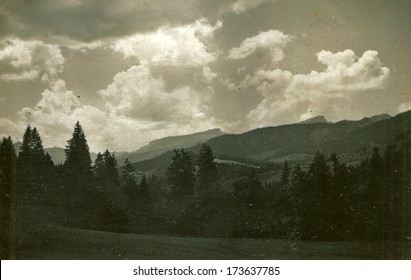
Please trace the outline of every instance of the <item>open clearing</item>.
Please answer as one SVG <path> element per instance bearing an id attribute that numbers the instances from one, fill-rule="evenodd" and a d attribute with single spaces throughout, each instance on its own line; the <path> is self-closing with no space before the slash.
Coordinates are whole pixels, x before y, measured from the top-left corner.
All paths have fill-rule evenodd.
<path id="1" fill-rule="evenodd" d="M 281 259 L 378 259 L 383 258 L 382 252 L 378 250 L 376 245 L 369 242 L 355 242 L 351 241 L 337 242 L 324 242 L 312 241 L 292 242 L 284 240 L 242 239 L 200 238 L 177 237 L 156 235 L 125 234 L 59 227 L 54 226 L 47 229 L 26 233 L 17 241 L 17 259 L 154 259 Z M 406 242 L 408 247 L 408 256 L 403 257 L 410 259 L 410 242 Z"/>

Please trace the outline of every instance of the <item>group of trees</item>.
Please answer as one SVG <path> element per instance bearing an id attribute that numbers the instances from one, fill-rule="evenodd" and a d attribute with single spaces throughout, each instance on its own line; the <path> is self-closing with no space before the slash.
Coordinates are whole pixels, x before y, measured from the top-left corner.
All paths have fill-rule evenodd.
<path id="1" fill-rule="evenodd" d="M 27 127 L 19 153 L 15 153 L 11 138 L 4 138 L 0 146 L 0 187 L 1 258 L 10 257 L 13 251 L 15 230 L 25 230 L 48 223 L 55 223 L 70 226 L 122 232 L 149 232 L 211 237 L 272 238 L 287 238 L 291 240 L 382 240 L 393 254 L 399 254 L 399 241 L 404 235 L 405 188 L 410 184 L 410 158 L 408 154 L 409 144 L 399 141 L 388 147 L 382 156 L 378 148 L 373 149 L 371 155 L 356 166 L 348 166 L 342 163 L 337 155 L 332 154 L 327 158 L 318 151 L 309 166 L 290 165 L 287 161 L 283 163 L 280 180 L 275 182 L 261 183 L 259 175 L 273 166 L 258 167 L 246 164 L 239 166 L 247 171 L 246 175 L 234 172 L 228 174 L 226 165 L 216 163 L 211 147 L 203 143 L 197 155 L 187 149 L 175 150 L 164 177 L 148 176 L 138 173 L 128 160 L 119 168 L 115 155 L 108 150 L 98 154 L 94 162 L 91 160 L 87 141 L 81 126 L 78 122 L 65 150 L 66 160 L 63 165 L 54 165 L 50 157 L 44 150 L 40 136 L 36 128 Z"/>
<path id="2" fill-rule="evenodd" d="M 15 222 L 14 224 L 15 216 L 15 207 L 16 199 L 15 195 L 16 191 L 16 157 L 14 147 L 11 138 L 4 138 L 0 145 L 0 259 L 14 259 L 14 252 Z"/>

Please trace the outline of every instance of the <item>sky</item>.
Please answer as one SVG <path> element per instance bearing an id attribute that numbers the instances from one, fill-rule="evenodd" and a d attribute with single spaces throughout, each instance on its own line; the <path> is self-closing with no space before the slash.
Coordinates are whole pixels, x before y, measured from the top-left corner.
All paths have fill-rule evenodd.
<path id="1" fill-rule="evenodd" d="M 64 147 L 77 121 L 83 126 L 91 151 L 133 151 L 155 139 L 169 136 L 188 134 L 216 128 L 228 133 L 239 133 L 261 127 L 294 123 L 322 114 L 330 121 L 353 120 L 384 113 L 392 115 L 411 109 L 411 35 L 411 1 L 399 0 L 313 0 L 309 1 L 297 0 L 168 0 L 112 0 L 0 0 L 0 136 L 11 135 L 14 141 L 21 140 L 25 127 L 29 124 L 38 128 L 45 147 Z"/>

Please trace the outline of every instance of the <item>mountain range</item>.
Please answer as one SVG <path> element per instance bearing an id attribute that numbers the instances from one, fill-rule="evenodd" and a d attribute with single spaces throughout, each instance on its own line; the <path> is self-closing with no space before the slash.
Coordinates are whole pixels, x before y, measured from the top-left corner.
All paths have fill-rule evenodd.
<path id="1" fill-rule="evenodd" d="M 127 158 L 140 170 L 144 172 L 156 169 L 163 170 L 170 162 L 173 149 L 185 148 L 195 153 L 199 150 L 202 143 L 207 143 L 212 149 L 220 163 L 226 161 L 244 163 L 248 161 L 271 162 L 281 163 L 285 160 L 302 164 L 309 163 L 317 150 L 326 154 L 333 153 L 339 154 L 344 162 L 356 164 L 375 146 L 383 148 L 393 140 L 403 135 L 410 136 L 411 124 L 411 110 L 393 117 L 384 114 L 353 121 L 346 120 L 333 123 L 327 121 L 324 116 L 318 116 L 299 123 L 278 126 L 258 128 L 241 134 L 227 134 L 218 129 L 213 129 L 202 132 L 186 135 L 168 137 L 152 141 L 147 145 L 133 152 L 115 153 L 120 167 Z M 55 163 L 63 163 L 65 159 L 64 148 L 53 147 L 45 149 L 50 155 Z M 15 145 L 18 152 L 21 143 L 17 142 Z M 92 160 L 96 157 L 96 153 L 91 153 Z"/>
<path id="2" fill-rule="evenodd" d="M 261 128 L 240 134 L 227 134 L 212 138 L 206 142 L 212 149 L 219 162 L 226 160 L 231 163 L 246 164 L 252 161 L 261 162 L 281 163 L 286 160 L 292 163 L 297 163 L 308 166 L 316 152 L 320 151 L 325 154 L 335 153 L 339 155 L 342 162 L 355 165 L 371 153 L 372 148 L 376 146 L 382 151 L 390 142 L 403 136 L 411 138 L 411 111 L 392 117 L 385 114 L 365 118 L 355 121 L 343 121 L 332 123 L 325 121 L 309 123 L 301 123 Z M 135 162 L 134 167 L 143 172 L 151 172 L 163 174 L 166 168 L 170 163 L 173 152 L 169 151 L 151 159 Z M 200 144 L 188 149 L 196 154 L 200 148 Z"/>

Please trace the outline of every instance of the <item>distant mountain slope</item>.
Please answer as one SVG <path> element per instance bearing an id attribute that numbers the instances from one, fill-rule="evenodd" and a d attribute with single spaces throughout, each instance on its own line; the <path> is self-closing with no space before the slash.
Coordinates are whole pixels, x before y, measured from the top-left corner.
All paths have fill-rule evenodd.
<path id="1" fill-rule="evenodd" d="M 201 143 L 207 142 L 209 139 L 220 136 L 225 134 L 219 129 L 212 129 L 206 131 L 188 135 L 176 136 L 168 137 L 152 141 L 146 146 L 139 149 L 134 152 L 128 153 L 122 153 L 117 155 L 117 160 L 120 165 L 123 164 L 124 160 L 128 158 L 130 162 L 136 162 L 146 160 L 160 155 L 170 150 L 181 148 L 189 148 Z"/>
<path id="2" fill-rule="evenodd" d="M 216 155 L 226 154 L 247 157 L 255 157 L 258 155 L 260 160 L 264 159 L 268 160 L 292 154 L 312 154 L 319 150 L 326 152 L 354 152 L 365 147 L 370 147 L 376 144 L 385 145 L 388 138 L 392 139 L 397 134 L 392 132 L 387 136 L 385 130 L 381 128 L 371 136 L 366 143 L 359 142 L 355 139 L 361 134 L 354 134 L 358 131 L 361 131 L 372 124 L 377 127 L 391 125 L 397 120 L 386 115 L 381 115 L 370 118 L 365 118 L 358 121 L 343 121 L 335 123 L 322 123 L 304 124 L 302 123 L 257 129 L 243 134 L 235 135 L 226 135 L 212 139 L 208 142 Z M 374 142 L 374 138 L 378 139 L 386 137 L 385 141 Z M 261 158 L 265 153 L 268 158 Z"/>
<path id="3" fill-rule="evenodd" d="M 397 137 L 411 134 L 411 111 L 392 117 L 385 115 L 380 115 L 355 121 L 342 121 L 334 123 L 295 124 L 261 128 L 244 133 L 218 136 L 207 141 L 217 158 L 222 159 L 231 157 L 246 158 L 261 161 L 281 162 L 286 159 L 297 162 L 306 163 L 310 161 L 310 156 L 318 150 L 324 153 L 336 153 L 342 155 L 344 162 L 356 163 L 368 154 L 362 152 L 365 147 L 369 152 L 375 145 L 383 148 Z M 153 158 L 135 163 L 136 168 L 142 171 L 155 170 L 161 171 L 167 167 L 171 160 L 172 152 L 167 152 Z M 199 151 L 199 145 L 189 149 L 195 153 Z"/>

